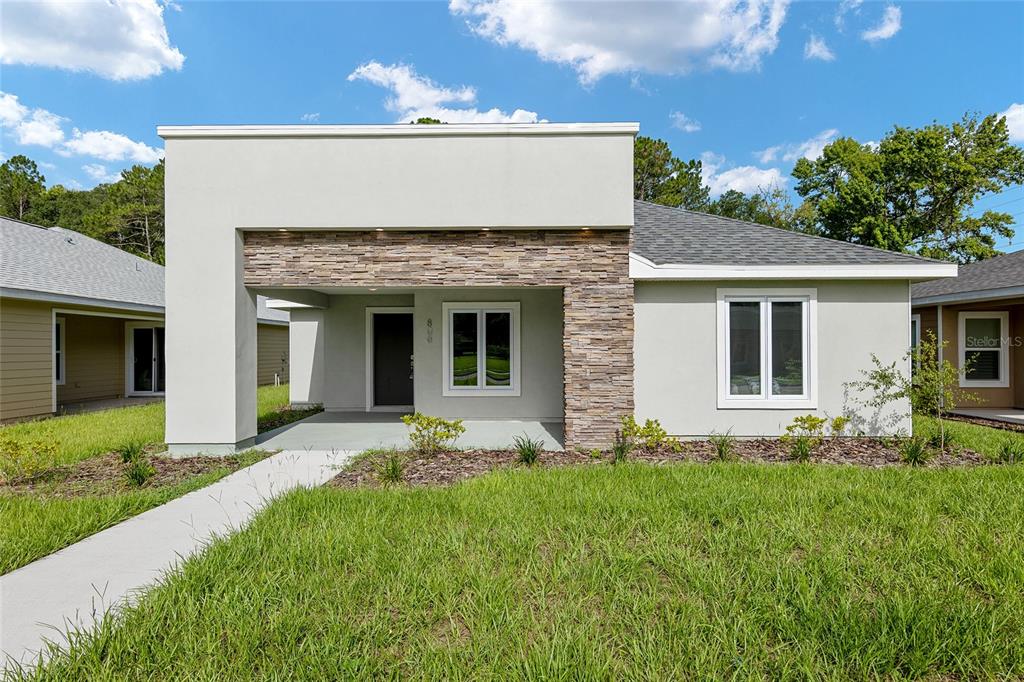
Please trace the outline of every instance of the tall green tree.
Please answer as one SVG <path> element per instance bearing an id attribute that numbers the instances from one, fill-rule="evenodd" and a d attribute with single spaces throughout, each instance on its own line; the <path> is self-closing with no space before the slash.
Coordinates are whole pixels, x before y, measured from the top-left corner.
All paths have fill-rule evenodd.
<path id="1" fill-rule="evenodd" d="M 121 179 L 108 187 L 106 199 L 100 208 L 85 217 L 85 231 L 106 242 L 159 263 L 164 263 L 165 233 L 164 208 L 164 160 L 151 167 L 136 165 L 121 172 Z"/>
<path id="2" fill-rule="evenodd" d="M 703 164 L 698 160 L 683 161 L 673 155 L 667 143 L 662 140 L 638 135 L 635 141 L 634 152 L 634 198 L 655 203 L 694 210 L 704 210 L 709 203 L 709 189 L 703 182 L 701 173 Z"/>
<path id="3" fill-rule="evenodd" d="M 19 219 L 25 219 L 33 204 L 45 190 L 45 178 L 39 171 L 35 162 L 24 155 L 15 155 L 0 165 L 0 214 Z"/>
<path id="4" fill-rule="evenodd" d="M 763 189 L 755 194 L 748 195 L 736 190 L 727 190 L 717 199 L 711 202 L 706 209 L 708 213 L 791 230 L 808 231 L 806 216 L 807 209 L 794 208 L 787 193 L 779 187 Z"/>
<path id="5" fill-rule="evenodd" d="M 897 251 L 912 252 L 931 257 L 967 263 L 997 255 L 996 240 L 1014 236 L 1012 215 L 989 210 L 976 217 L 969 213 L 978 199 L 1024 181 L 1024 149 L 1010 144 L 1005 119 L 995 114 L 981 119 L 967 114 L 961 121 L 947 126 L 938 123 L 920 128 L 895 127 L 877 146 L 861 144 L 851 138 L 842 138 L 828 144 L 818 160 L 799 159 L 793 171 L 797 193 L 804 199 L 805 215 L 813 216 L 813 231 L 827 237 Z"/>

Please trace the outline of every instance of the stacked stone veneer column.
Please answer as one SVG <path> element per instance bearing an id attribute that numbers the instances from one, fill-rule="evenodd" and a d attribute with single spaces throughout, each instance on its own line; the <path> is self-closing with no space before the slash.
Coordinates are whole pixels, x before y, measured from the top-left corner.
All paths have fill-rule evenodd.
<path id="1" fill-rule="evenodd" d="M 567 447 L 608 447 L 623 416 L 633 412 L 633 285 L 628 275 L 629 232 L 625 230 L 493 230 L 489 231 L 339 231 L 249 232 L 245 235 L 244 284 L 253 287 L 294 287 L 339 286 L 380 287 L 451 286 L 456 287 L 557 286 L 563 289 L 564 316 L 563 339 L 565 440 Z"/>

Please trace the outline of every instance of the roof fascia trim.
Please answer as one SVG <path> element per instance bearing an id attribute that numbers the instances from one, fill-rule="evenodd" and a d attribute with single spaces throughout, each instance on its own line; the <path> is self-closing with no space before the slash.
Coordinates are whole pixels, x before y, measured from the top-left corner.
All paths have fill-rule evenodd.
<path id="1" fill-rule="evenodd" d="M 813 264 L 801 265 L 760 265 L 756 266 L 738 265 L 669 264 L 659 265 L 636 253 L 630 253 L 629 275 L 633 280 L 717 280 L 740 279 L 897 279 L 926 280 L 957 276 L 957 265 L 950 263 L 927 263 L 846 265 L 842 264 L 828 265 Z"/>

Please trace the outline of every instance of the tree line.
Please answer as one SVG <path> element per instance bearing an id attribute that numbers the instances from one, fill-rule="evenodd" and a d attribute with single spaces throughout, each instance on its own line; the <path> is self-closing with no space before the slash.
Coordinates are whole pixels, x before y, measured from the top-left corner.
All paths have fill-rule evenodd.
<path id="1" fill-rule="evenodd" d="M 972 114 L 951 125 L 933 124 L 919 128 L 895 127 L 878 143 L 862 143 L 848 136 L 829 143 L 817 159 L 800 158 L 793 169 L 798 205 L 780 187 L 766 187 L 748 195 L 731 189 L 713 200 L 703 179 L 701 161 L 676 158 L 666 141 L 638 135 L 634 145 L 634 198 L 729 217 L 873 247 L 965 263 L 997 255 L 996 241 L 1014 237 L 1012 214 L 990 210 L 972 216 L 973 205 L 983 197 L 1024 182 L 1024 150 L 1010 143 L 1006 119 L 994 114 L 982 118 Z M 58 184 L 48 188 L 34 160 L 18 154 L 0 165 L 0 214 L 45 226 L 57 225 L 80 232 L 159 263 L 164 263 L 164 161 L 150 167 L 137 165 L 121 172 L 119 180 L 87 190 L 70 189 Z M 438 119 L 419 119 L 419 124 L 441 124 Z"/>
<path id="2" fill-rule="evenodd" d="M 47 187 L 45 178 L 34 161 L 23 155 L 17 155 L 0 164 L 0 214 L 44 226 L 58 226 L 77 231 L 99 240 L 158 263 L 164 264 L 164 160 L 153 166 L 136 165 L 121 172 L 119 179 L 88 190 L 71 189 L 59 184 Z"/>
<path id="3" fill-rule="evenodd" d="M 883 249 L 966 263 L 998 255 L 996 241 L 1014 237 L 1013 214 L 990 210 L 972 216 L 971 211 L 978 199 L 1024 182 L 1024 150 L 1010 143 L 1006 119 L 994 114 L 981 118 L 972 114 L 951 125 L 933 124 L 918 128 L 896 126 L 878 143 L 862 143 L 848 136 L 829 143 L 817 159 L 800 158 L 792 172 L 800 203 L 794 206 L 785 190 L 769 186 L 749 195 L 731 189 L 713 201 L 703 178 L 700 160 L 681 161 L 664 141 L 641 136 L 636 139 L 634 161 L 634 198 L 642 200 L 730 217 Z"/>

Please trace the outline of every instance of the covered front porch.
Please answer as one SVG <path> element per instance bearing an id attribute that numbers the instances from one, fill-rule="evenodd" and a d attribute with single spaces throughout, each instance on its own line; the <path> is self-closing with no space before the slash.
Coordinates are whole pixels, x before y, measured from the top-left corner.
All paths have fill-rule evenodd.
<path id="1" fill-rule="evenodd" d="M 402 421 L 399 412 L 322 412 L 306 419 L 260 435 L 256 439 L 256 446 L 268 450 L 364 450 L 374 448 L 404 448 L 409 446 L 408 429 Z M 545 450 L 562 450 L 564 443 L 563 429 L 561 421 L 515 420 L 477 420 L 464 420 L 465 432 L 454 445 L 461 449 L 508 449 L 517 435 L 543 441 Z"/>

